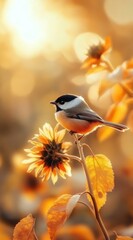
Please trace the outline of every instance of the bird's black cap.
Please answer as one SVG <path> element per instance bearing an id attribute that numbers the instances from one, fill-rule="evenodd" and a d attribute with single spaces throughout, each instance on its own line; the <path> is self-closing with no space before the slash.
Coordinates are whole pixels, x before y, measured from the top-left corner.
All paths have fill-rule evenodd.
<path id="1" fill-rule="evenodd" d="M 67 95 L 63 95 L 56 99 L 55 102 L 58 103 L 63 102 L 61 101 L 68 102 L 69 102 L 74 99 L 78 97 L 76 95 L 66 94 Z"/>

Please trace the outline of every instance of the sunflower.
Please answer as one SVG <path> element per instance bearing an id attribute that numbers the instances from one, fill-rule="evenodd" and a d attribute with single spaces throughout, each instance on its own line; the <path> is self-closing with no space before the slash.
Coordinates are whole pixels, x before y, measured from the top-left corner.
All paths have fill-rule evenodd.
<path id="1" fill-rule="evenodd" d="M 71 168 L 69 164 L 69 159 L 65 155 L 65 154 L 68 150 L 70 148 L 71 144 L 70 142 L 62 142 L 63 139 L 65 135 L 66 131 L 65 129 L 61 130 L 58 130 L 58 123 L 54 129 L 53 129 L 50 124 L 46 123 L 45 123 L 43 127 L 43 129 L 39 129 L 39 134 L 35 134 L 33 139 L 28 141 L 33 145 L 33 147 L 29 149 L 25 149 L 29 158 L 23 161 L 24 164 L 30 164 L 27 171 L 28 172 L 34 171 L 36 177 L 41 177 L 42 181 L 47 180 L 51 177 L 51 179 L 54 184 L 56 183 L 58 179 L 58 175 L 65 179 L 67 174 L 67 176 L 71 176 Z"/>
<path id="2" fill-rule="evenodd" d="M 105 53 L 107 53 L 110 49 L 111 51 L 111 39 L 108 37 L 106 37 L 105 40 L 100 42 L 96 45 L 94 45 L 90 46 L 89 51 L 88 49 L 87 57 L 83 63 L 82 66 L 82 68 L 84 68 L 88 70 L 88 72 L 90 72 L 102 70 L 107 68 L 108 70 L 109 66 L 108 63 L 104 58 Z"/>

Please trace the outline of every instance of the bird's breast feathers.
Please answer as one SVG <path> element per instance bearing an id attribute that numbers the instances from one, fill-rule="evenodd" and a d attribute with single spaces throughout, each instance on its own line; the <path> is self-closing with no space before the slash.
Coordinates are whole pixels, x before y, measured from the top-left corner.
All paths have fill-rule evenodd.
<path id="1" fill-rule="evenodd" d="M 91 132 L 97 128 L 98 126 L 102 125 L 97 119 L 94 121 L 93 122 L 91 118 L 89 122 L 89 119 L 84 119 L 83 116 L 80 118 L 80 115 L 66 113 L 65 111 L 58 111 L 60 112 L 56 112 L 55 115 L 56 120 L 65 128 L 70 131 L 72 131 L 76 133 L 85 134 Z"/>

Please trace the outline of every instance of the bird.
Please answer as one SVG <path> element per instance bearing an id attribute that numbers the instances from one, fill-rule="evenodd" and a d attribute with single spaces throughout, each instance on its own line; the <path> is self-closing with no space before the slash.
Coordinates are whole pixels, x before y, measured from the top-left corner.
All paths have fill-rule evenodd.
<path id="1" fill-rule="evenodd" d="M 91 109 L 83 97 L 81 96 L 70 94 L 66 94 L 59 97 L 54 101 L 52 101 L 49 103 L 56 105 L 55 118 L 57 121 L 62 127 L 66 129 L 72 134 L 76 133 L 82 135 L 87 135 L 92 132 L 96 130 L 98 128 L 104 126 L 108 126 L 113 128 L 119 131 L 123 132 L 129 129 L 128 128 L 128 127 L 122 124 L 111 122 L 105 120 L 101 117 L 94 111 Z"/>

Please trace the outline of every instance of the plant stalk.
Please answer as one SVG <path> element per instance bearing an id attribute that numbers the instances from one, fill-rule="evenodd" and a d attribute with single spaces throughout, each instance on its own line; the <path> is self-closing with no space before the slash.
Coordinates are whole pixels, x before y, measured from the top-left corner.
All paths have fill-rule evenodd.
<path id="1" fill-rule="evenodd" d="M 79 140 L 77 135 L 75 133 L 75 137 L 77 146 L 81 160 L 81 161 L 86 177 L 89 190 L 89 193 L 92 199 L 93 204 L 95 212 L 95 216 L 101 230 L 104 236 L 105 240 L 110 240 L 108 233 L 106 229 L 99 213 L 96 201 L 94 196 L 92 187 L 90 179 L 87 168 L 85 160 L 85 158 L 82 145 L 81 146 L 80 140 Z"/>
<path id="2" fill-rule="evenodd" d="M 67 158 L 73 160 L 77 160 L 75 161 L 81 162 L 81 159 L 79 157 L 72 155 L 64 153 L 66 154 L 63 154 L 58 152 L 57 154 L 56 152 L 56 155 L 63 158 Z"/>

